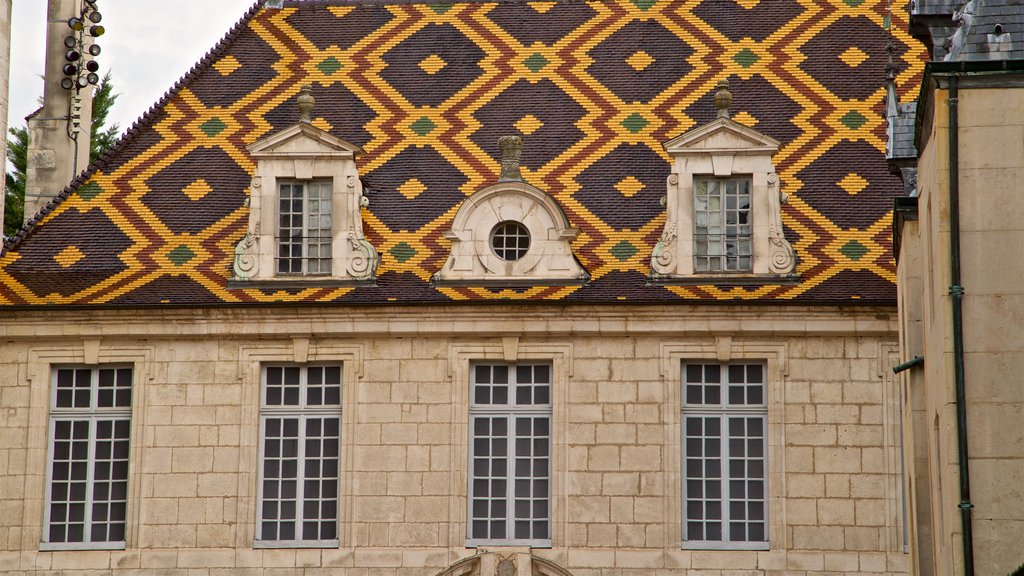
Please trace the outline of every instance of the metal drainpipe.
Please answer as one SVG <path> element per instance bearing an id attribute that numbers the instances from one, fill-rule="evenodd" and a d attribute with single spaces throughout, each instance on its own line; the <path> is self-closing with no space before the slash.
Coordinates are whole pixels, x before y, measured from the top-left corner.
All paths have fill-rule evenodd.
<path id="1" fill-rule="evenodd" d="M 970 487 L 966 406 L 963 332 L 963 301 L 964 290 L 961 284 L 959 204 L 958 137 L 958 78 L 950 75 L 948 88 L 949 96 L 949 180 L 951 282 L 949 293 L 952 297 L 952 308 L 954 359 L 954 372 L 957 419 L 957 432 L 959 455 L 959 477 L 960 499 L 958 506 L 961 513 L 965 576 L 974 576 L 973 546 Z"/>

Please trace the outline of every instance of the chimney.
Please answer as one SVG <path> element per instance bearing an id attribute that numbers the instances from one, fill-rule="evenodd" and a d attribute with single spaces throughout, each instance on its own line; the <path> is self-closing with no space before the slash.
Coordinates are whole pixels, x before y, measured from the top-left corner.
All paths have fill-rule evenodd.
<path id="1" fill-rule="evenodd" d="M 43 98 L 43 107 L 28 118 L 28 158 L 24 215 L 26 220 L 31 218 L 57 194 L 63 190 L 89 163 L 91 115 L 93 88 L 91 84 L 81 88 L 67 89 L 60 84 L 65 78 L 64 65 L 69 63 L 64 56 L 69 49 L 64 39 L 77 35 L 68 23 L 71 18 L 80 18 L 83 4 L 80 0 L 48 0 L 48 11 Z M 86 49 L 92 39 L 84 34 Z M 84 57 L 76 63 L 82 66 Z"/>

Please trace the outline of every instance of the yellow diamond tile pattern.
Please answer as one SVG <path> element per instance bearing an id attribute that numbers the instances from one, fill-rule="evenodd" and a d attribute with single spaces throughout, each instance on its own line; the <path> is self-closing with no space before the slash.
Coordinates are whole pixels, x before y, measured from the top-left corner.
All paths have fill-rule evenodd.
<path id="1" fill-rule="evenodd" d="M 862 177 L 854 173 L 847 174 L 847 175 L 837 183 L 844 191 L 851 195 L 855 195 L 867 188 L 870 183 Z"/>
<path id="2" fill-rule="evenodd" d="M 641 50 L 634 53 L 626 59 L 626 63 L 632 68 L 637 71 L 642 71 L 649 67 L 655 60 L 646 51 Z"/>
<path id="3" fill-rule="evenodd" d="M 426 185 L 416 178 L 412 178 L 398 187 L 398 191 L 406 198 L 411 200 L 417 197 L 427 189 Z"/>
<path id="4" fill-rule="evenodd" d="M 183 193 L 192 201 L 197 201 L 203 198 L 208 194 L 214 190 L 204 179 L 199 179 L 189 184 L 183 189 Z"/>
<path id="5" fill-rule="evenodd" d="M 54 261 L 62 268 L 70 268 L 83 259 L 86 255 L 76 246 L 72 245 L 63 249 L 57 254 L 54 257 Z"/>
<path id="6" fill-rule="evenodd" d="M 841 53 L 839 57 L 841 61 L 852 68 L 856 68 L 870 57 L 866 52 L 856 47 L 850 47 Z"/>
<path id="7" fill-rule="evenodd" d="M 748 112 L 747 111 L 743 111 L 732 116 L 732 119 L 739 123 L 752 128 L 755 128 L 758 123 L 758 119 Z"/>
<path id="8" fill-rule="evenodd" d="M 431 55 L 419 62 L 419 67 L 425 72 L 430 75 L 435 74 L 447 66 L 447 62 L 438 55 Z"/>
<path id="9" fill-rule="evenodd" d="M 241 64 L 237 58 L 231 55 L 228 55 L 214 63 L 213 68 L 223 76 L 228 76 L 240 68 Z"/>
<path id="10" fill-rule="evenodd" d="M 543 127 L 543 122 L 531 114 L 527 114 L 514 123 L 513 125 L 519 132 L 525 136 L 529 136 L 538 130 Z"/>
<path id="11" fill-rule="evenodd" d="M 621 193 L 625 197 L 630 198 L 634 196 L 645 188 L 645 185 L 633 176 L 629 176 L 615 184 L 615 189 Z"/>

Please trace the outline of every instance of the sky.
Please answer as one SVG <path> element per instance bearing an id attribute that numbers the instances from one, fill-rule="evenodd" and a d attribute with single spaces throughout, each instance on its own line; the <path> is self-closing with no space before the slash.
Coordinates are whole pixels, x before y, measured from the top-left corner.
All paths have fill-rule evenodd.
<path id="1" fill-rule="evenodd" d="M 122 131 L 128 128 L 168 90 L 222 38 L 255 1 L 248 0 L 97 0 L 107 32 L 97 42 L 103 50 L 98 60 L 101 67 L 100 74 L 110 70 L 115 93 L 120 93 L 107 124 L 118 123 Z M 14 0 L 12 12 L 12 40 L 8 126 L 23 126 L 25 117 L 36 109 L 43 89 L 42 81 L 45 34 L 46 0 Z"/>

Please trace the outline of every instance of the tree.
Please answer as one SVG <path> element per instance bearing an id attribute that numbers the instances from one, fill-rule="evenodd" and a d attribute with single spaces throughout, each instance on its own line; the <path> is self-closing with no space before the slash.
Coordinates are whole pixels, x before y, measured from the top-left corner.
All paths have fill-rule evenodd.
<path id="1" fill-rule="evenodd" d="M 116 123 L 105 128 L 109 112 L 120 95 L 113 92 L 109 70 L 102 78 L 93 97 L 92 111 L 90 155 L 90 163 L 94 161 L 115 144 L 120 135 L 120 127 Z"/>
<path id="2" fill-rule="evenodd" d="M 8 237 L 14 234 L 21 228 L 24 218 L 24 200 L 26 180 L 28 137 L 27 126 L 9 129 L 8 148 L 8 159 L 11 170 L 6 173 L 5 208 L 3 227 L 3 234 Z M 106 125 L 110 111 L 119 95 L 113 92 L 110 73 L 108 71 L 101 80 L 93 96 L 92 107 L 90 162 L 94 161 L 113 145 L 119 137 L 120 129 L 119 124 Z"/>
<path id="3" fill-rule="evenodd" d="M 6 174 L 5 202 L 3 232 L 5 236 L 13 235 L 21 226 L 23 222 L 24 202 L 26 179 L 28 135 L 26 126 L 9 129 L 10 136 L 7 151 L 8 160 L 14 168 Z"/>

